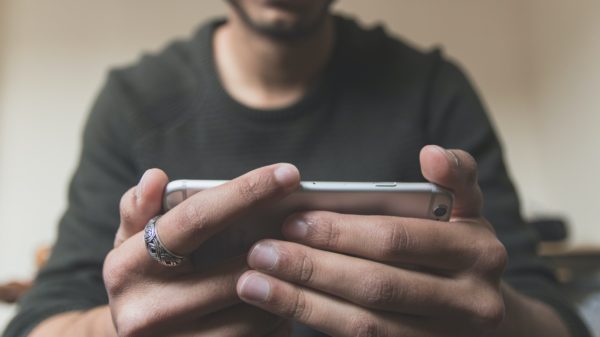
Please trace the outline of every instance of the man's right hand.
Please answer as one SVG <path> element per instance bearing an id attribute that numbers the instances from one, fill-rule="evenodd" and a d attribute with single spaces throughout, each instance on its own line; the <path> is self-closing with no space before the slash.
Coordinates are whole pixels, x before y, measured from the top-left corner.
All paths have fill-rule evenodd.
<path id="1" fill-rule="evenodd" d="M 110 305 L 85 312 L 72 312 L 56 316 L 43 322 L 32 332 L 31 336 L 81 336 L 109 336 L 117 334 L 121 336 L 290 336 L 290 323 L 259 309 L 241 303 L 236 293 L 236 283 L 238 278 L 247 268 L 244 257 L 229 261 L 215 269 L 201 272 L 195 271 L 189 260 L 176 268 L 163 267 L 149 256 L 143 241 L 143 228 L 150 219 L 159 213 L 163 191 L 168 179 L 165 173 L 155 168 L 146 172 L 139 184 L 125 193 L 121 201 L 121 222 L 115 241 L 115 246 L 106 259 L 103 272 L 110 301 Z M 299 187 L 299 174 L 296 168 L 287 164 L 278 164 L 257 169 L 221 186 L 196 194 L 160 218 L 156 227 L 163 243 L 168 249 L 183 256 L 189 255 L 210 237 L 224 229 L 230 223 L 245 216 L 260 204 L 282 198 Z M 110 323 L 110 315 L 116 329 Z"/>
<path id="2" fill-rule="evenodd" d="M 164 267 L 150 257 L 144 244 L 143 229 L 150 219 L 159 213 L 164 189 L 168 179 L 165 173 L 156 168 L 146 172 L 138 185 L 125 193 L 121 201 L 121 223 L 115 239 L 115 247 L 106 258 L 103 272 L 105 284 L 109 295 L 109 306 L 118 336 L 286 336 L 289 329 L 289 323 L 264 311 L 242 303 L 236 292 L 236 284 L 239 277 L 246 269 L 245 256 L 229 261 L 211 270 L 197 271 L 187 258 L 182 265 L 175 267 Z M 178 255 L 189 256 L 207 240 L 224 229 L 230 224 L 250 213 L 259 205 L 282 198 L 297 189 L 299 185 L 299 172 L 294 166 L 287 164 L 278 164 L 257 169 L 218 187 L 195 194 L 161 217 L 156 223 L 156 229 L 164 246 Z"/>

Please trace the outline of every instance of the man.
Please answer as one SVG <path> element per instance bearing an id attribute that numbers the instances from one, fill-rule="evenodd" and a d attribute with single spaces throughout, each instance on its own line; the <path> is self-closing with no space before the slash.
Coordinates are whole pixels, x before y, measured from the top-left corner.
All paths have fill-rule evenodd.
<path id="1" fill-rule="evenodd" d="M 136 66 L 112 72 L 87 124 L 81 161 L 70 188 L 69 208 L 64 216 L 53 255 L 4 336 L 322 336 L 587 336 L 585 328 L 572 309 L 553 289 L 551 274 L 535 259 L 535 241 L 520 219 L 517 198 L 508 178 L 496 138 L 476 94 L 460 71 L 435 52 L 423 55 L 378 29 L 366 31 L 350 20 L 330 14 L 331 1 L 231 0 L 228 20 L 208 23 L 192 41 L 175 43 L 160 54 L 146 57 Z M 245 254 L 199 269 L 196 258 L 210 259 L 218 255 L 195 254 L 231 225 L 249 219 L 258 206 L 283 198 L 298 188 L 300 173 L 306 180 L 430 181 L 454 190 L 456 200 L 450 223 L 396 217 L 351 215 L 317 211 L 294 214 L 282 223 L 283 240 L 261 239 Z M 182 205 L 158 218 L 163 190 L 169 178 L 230 179 L 242 175 L 231 182 L 188 198 Z M 149 256 L 158 248 L 180 265 L 172 268 L 162 266 Z M 145 239 L 153 245 L 145 247 L 143 228 L 150 229 Z M 152 230 L 157 230 L 161 241 L 155 241 Z M 507 250 L 511 260 L 506 272 Z"/>

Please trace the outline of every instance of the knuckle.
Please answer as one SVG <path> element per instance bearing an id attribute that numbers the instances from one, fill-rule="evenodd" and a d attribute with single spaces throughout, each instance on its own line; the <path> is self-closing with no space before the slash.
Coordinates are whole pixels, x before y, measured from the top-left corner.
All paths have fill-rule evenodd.
<path id="1" fill-rule="evenodd" d="M 302 258 L 297 276 L 297 279 L 302 283 L 307 284 L 311 282 L 313 277 L 314 269 L 314 264 L 312 260 L 309 256 L 305 254 Z"/>
<path id="2" fill-rule="evenodd" d="M 365 315 L 359 315 L 354 319 L 350 325 L 350 331 L 352 336 L 359 337 L 385 337 L 386 335 L 382 328 L 377 323 L 375 319 L 369 316 Z"/>
<path id="3" fill-rule="evenodd" d="M 123 259 L 117 252 L 116 250 L 112 250 L 105 259 L 103 270 L 103 278 L 108 294 L 112 296 L 118 296 L 125 288 L 131 276 L 131 270 L 127 259 Z"/>
<path id="4" fill-rule="evenodd" d="M 394 283 L 389 278 L 375 274 L 376 275 L 368 278 L 367 277 L 364 283 L 361 297 L 365 305 L 372 308 L 385 308 L 391 305 L 397 297 L 397 290 Z"/>
<path id="5" fill-rule="evenodd" d="M 193 203 L 188 203 L 182 210 L 182 219 L 175 223 L 177 230 L 183 232 L 187 232 L 191 230 L 193 235 L 201 235 L 205 231 L 209 224 L 210 220 L 210 214 L 204 209 Z"/>
<path id="6" fill-rule="evenodd" d="M 268 187 L 268 183 L 270 179 L 263 174 L 253 174 L 255 175 L 250 175 L 241 179 L 237 185 L 237 191 L 242 198 L 248 202 L 253 203 L 257 202 L 262 199 L 263 195 L 267 192 Z"/>
<path id="7" fill-rule="evenodd" d="M 504 271 L 508 263 L 508 254 L 505 246 L 497 239 L 494 244 L 490 246 L 489 260 L 488 262 L 493 271 L 496 271 L 500 273 Z"/>
<path id="8" fill-rule="evenodd" d="M 477 259 L 476 268 L 484 274 L 495 276 L 500 276 L 504 271 L 508 262 L 508 254 L 505 247 L 497 238 L 492 242 L 487 242 L 478 249 L 478 257 Z"/>
<path id="9" fill-rule="evenodd" d="M 119 309 L 117 314 L 114 315 L 114 323 L 118 336 L 123 337 L 135 337 L 148 336 L 152 328 L 153 317 L 148 316 L 148 310 L 140 310 L 132 306 L 126 306 Z"/>
<path id="10" fill-rule="evenodd" d="M 493 295 L 488 295 L 485 300 L 480 301 L 478 305 L 474 309 L 475 319 L 484 330 L 494 330 L 501 324 L 504 319 L 505 315 L 505 307 L 504 302 L 500 294 L 495 294 Z"/>
<path id="11" fill-rule="evenodd" d="M 155 305 L 156 299 L 151 299 L 146 297 L 142 297 L 132 294 L 132 295 L 110 304 L 114 325 L 117 331 L 118 336 L 130 336 L 134 337 L 145 336 L 160 336 L 164 335 L 163 327 L 181 319 L 181 307 L 175 306 L 169 306 L 162 308 Z"/>
<path id="12" fill-rule="evenodd" d="M 338 246 L 339 239 L 341 235 L 341 231 L 335 220 L 335 217 L 328 212 L 318 211 L 308 211 L 310 212 L 305 212 L 293 214 L 290 221 L 303 222 L 307 227 L 307 231 L 305 235 L 306 240 L 324 248 L 334 248 Z"/>
<path id="13" fill-rule="evenodd" d="M 135 212 L 130 201 L 130 196 L 126 192 L 121 199 L 120 204 L 120 212 L 121 222 L 127 224 L 133 223 L 135 219 Z"/>
<path id="14" fill-rule="evenodd" d="M 339 239 L 340 235 L 340 230 L 335 224 L 333 220 L 329 217 L 319 217 L 319 219 L 312 218 L 308 223 L 313 224 L 313 226 L 309 226 L 309 228 L 314 226 L 318 224 L 320 230 L 313 230 L 312 233 L 321 244 L 326 248 L 334 248 L 338 246 Z"/>
<path id="15" fill-rule="evenodd" d="M 406 226 L 400 223 L 396 223 L 391 228 L 384 228 L 384 232 L 391 232 L 387 237 L 388 239 L 383 243 L 382 247 L 383 253 L 385 258 L 393 259 L 397 257 L 398 255 L 411 250 L 415 244 L 414 239 L 411 235 Z"/>
<path id="16" fill-rule="evenodd" d="M 289 302 L 290 304 L 284 308 L 282 313 L 284 317 L 304 322 L 308 321 L 310 314 L 310 308 L 306 299 L 306 296 L 303 290 L 298 290 L 294 299 L 294 300 Z"/>

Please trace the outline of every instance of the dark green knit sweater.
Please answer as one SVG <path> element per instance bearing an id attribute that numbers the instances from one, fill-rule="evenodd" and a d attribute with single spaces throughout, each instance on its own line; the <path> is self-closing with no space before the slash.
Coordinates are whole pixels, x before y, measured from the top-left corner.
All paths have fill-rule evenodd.
<path id="1" fill-rule="evenodd" d="M 68 209 L 60 222 L 58 238 L 48 265 L 40 272 L 33 289 L 21 302 L 19 312 L 6 331 L 4 337 L 24 336 L 43 319 L 61 312 L 86 309 L 107 304 L 107 297 L 102 278 L 102 263 L 112 244 L 119 221 L 118 200 L 128 188 L 136 184 L 144 170 L 154 167 L 165 169 L 171 179 L 230 179 L 257 167 L 277 162 L 290 162 L 298 167 L 304 180 L 376 181 L 422 181 L 418 157 L 420 149 L 427 144 L 464 149 L 473 155 L 479 163 L 479 181 L 485 197 L 485 215 L 495 227 L 510 256 L 510 263 L 504 279 L 518 290 L 553 305 L 569 324 L 575 336 L 588 336 L 575 312 L 554 289 L 552 273 L 535 257 L 536 239 L 521 219 L 517 196 L 507 174 L 498 140 L 480 101 L 468 80 L 458 68 L 444 59 L 438 51 L 422 53 L 391 37 L 381 28 L 365 30 L 350 20 L 336 17 L 337 39 L 333 58 L 319 81 L 302 100 L 286 108 L 266 111 L 251 109 L 233 100 L 224 90 L 216 73 L 211 42 L 214 29 L 223 21 L 208 23 L 192 39 L 173 43 L 160 53 L 143 57 L 136 65 L 112 71 L 93 108 L 85 129 L 81 159 L 70 186 Z M 316 332 L 297 326 L 294 336 L 320 336 Z"/>

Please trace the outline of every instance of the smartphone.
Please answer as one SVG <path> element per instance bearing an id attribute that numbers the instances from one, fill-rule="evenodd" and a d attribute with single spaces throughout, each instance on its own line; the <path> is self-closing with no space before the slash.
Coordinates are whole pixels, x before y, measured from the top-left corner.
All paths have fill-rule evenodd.
<path id="1" fill-rule="evenodd" d="M 344 182 L 311 181 L 300 183 L 300 188 L 295 192 L 271 207 L 291 212 L 307 210 L 322 210 L 343 213 L 369 215 L 386 215 L 419 218 L 445 221 L 449 220 L 453 203 L 453 194 L 449 191 L 434 184 L 428 183 L 372 182 Z M 177 180 L 169 183 L 166 188 L 163 203 L 163 211 L 168 211 L 196 193 L 212 188 L 228 181 L 222 180 Z"/>
<path id="2" fill-rule="evenodd" d="M 282 239 L 281 227 L 287 216 L 295 212 L 314 210 L 320 210 L 351 214 L 399 216 L 448 221 L 452 210 L 453 202 L 453 194 L 449 191 L 433 184 L 427 183 L 367 182 L 342 182 L 306 181 L 301 183 L 298 190 L 279 201 L 256 208 L 224 225 L 222 231 L 204 242 L 200 248 L 192 254 L 193 265 L 200 270 L 205 270 L 221 263 L 225 260 L 246 254 L 249 248 L 256 242 L 265 238 Z M 167 212 L 195 194 L 228 182 L 224 180 L 177 180 L 169 183 L 166 187 L 163 200 L 163 211 Z"/>

